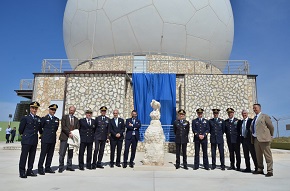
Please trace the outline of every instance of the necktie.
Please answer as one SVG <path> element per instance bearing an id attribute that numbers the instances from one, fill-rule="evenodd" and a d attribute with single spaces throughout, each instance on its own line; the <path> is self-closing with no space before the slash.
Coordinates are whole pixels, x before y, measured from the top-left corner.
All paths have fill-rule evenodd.
<path id="1" fill-rule="evenodd" d="M 181 120 L 181 123 L 183 123 L 183 120 Z"/>
<path id="2" fill-rule="evenodd" d="M 133 124 L 135 124 L 135 119 L 132 120 Z"/>
<path id="3" fill-rule="evenodd" d="M 73 116 L 71 116 L 70 121 L 70 125 L 73 126 L 74 124 L 74 120 Z"/>
<path id="4" fill-rule="evenodd" d="M 102 117 L 102 121 L 104 121 L 104 117 Z"/>
<path id="5" fill-rule="evenodd" d="M 118 122 L 116 117 L 115 120 L 116 127 L 118 127 Z"/>
<path id="6" fill-rule="evenodd" d="M 218 121 L 218 118 L 216 118 L 215 121 Z"/>
<path id="7" fill-rule="evenodd" d="M 91 121 L 89 120 L 88 119 L 88 124 L 91 125 Z"/>
<path id="8" fill-rule="evenodd" d="M 257 116 L 258 115 L 256 115 L 253 120 L 252 129 L 252 134 L 255 134 L 255 123 Z"/>
<path id="9" fill-rule="evenodd" d="M 245 133 L 246 129 L 246 120 L 243 120 L 242 131 L 242 135 L 245 139 L 246 137 Z"/>
<path id="10" fill-rule="evenodd" d="M 202 118 L 200 118 L 200 122 L 202 122 Z"/>

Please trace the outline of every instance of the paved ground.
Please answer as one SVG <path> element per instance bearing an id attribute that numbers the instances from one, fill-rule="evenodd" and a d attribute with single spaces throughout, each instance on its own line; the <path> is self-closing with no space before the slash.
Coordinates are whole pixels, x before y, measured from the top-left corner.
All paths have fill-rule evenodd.
<path id="1" fill-rule="evenodd" d="M 80 190 L 133 191 L 161 191 L 206 190 L 248 190 L 275 190 L 280 191 L 285 190 L 290 191 L 290 151 L 277 150 L 273 150 L 274 164 L 274 176 L 269 178 L 262 175 L 256 175 L 234 171 L 222 171 L 218 169 L 208 171 L 201 169 L 196 171 L 192 170 L 192 165 L 189 165 L 189 170 L 180 169 L 176 170 L 174 168 L 175 155 L 170 153 L 166 154 L 166 165 L 162 168 L 148 168 L 141 166 L 140 159 L 142 161 L 143 153 L 136 153 L 136 169 L 127 168 L 125 169 L 116 167 L 111 169 L 107 164 L 109 160 L 109 156 L 104 156 L 105 169 L 88 170 L 82 171 L 78 170 L 76 165 L 75 165 L 76 171 L 74 172 L 65 171 L 61 174 L 46 174 L 45 176 L 29 177 L 25 179 L 18 178 L 18 165 L 20 150 L 4 150 L 3 147 L 7 146 L 4 142 L 0 142 L 0 190 L 39 190 L 43 191 L 48 190 Z M 57 171 L 58 161 L 58 154 L 56 151 L 53 160 L 53 169 Z M 40 152 L 37 151 L 34 167 L 37 168 L 38 157 Z M 193 157 L 188 157 L 188 164 L 193 164 Z M 72 163 L 77 164 L 77 155 L 75 155 Z M 229 165 L 229 159 L 226 157 L 226 164 Z M 242 168 L 244 168 L 244 162 L 242 159 Z M 14 143 L 15 147 L 20 143 Z"/>

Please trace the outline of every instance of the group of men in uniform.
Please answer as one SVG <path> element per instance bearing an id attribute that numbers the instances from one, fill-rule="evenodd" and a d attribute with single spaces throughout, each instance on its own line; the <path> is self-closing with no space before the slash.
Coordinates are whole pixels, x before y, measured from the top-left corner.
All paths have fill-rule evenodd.
<path id="1" fill-rule="evenodd" d="M 213 170 L 217 168 L 216 161 L 216 151 L 218 147 L 220 156 L 221 170 L 225 170 L 224 145 L 224 140 L 223 135 L 226 134 L 226 140 L 230 157 L 230 165 L 227 170 L 234 170 L 241 171 L 240 165 L 241 165 L 240 145 L 242 145 L 245 161 L 246 169 L 242 170 L 242 172 L 252 172 L 250 162 L 250 153 L 254 164 L 254 169 L 253 174 L 264 174 L 263 155 L 265 156 L 267 167 L 267 172 L 266 177 L 270 177 L 273 176 L 273 161 L 270 147 L 270 143 L 273 137 L 274 129 L 269 116 L 261 113 L 261 104 L 253 104 L 253 110 L 256 115 L 254 119 L 249 118 L 246 110 L 242 110 L 242 119 L 240 120 L 234 117 L 234 109 L 229 107 L 226 111 L 229 118 L 225 120 L 219 118 L 220 109 L 212 109 L 213 114 L 213 118 L 209 120 L 203 118 L 203 114 L 204 110 L 199 107 L 196 111 L 198 117 L 192 121 L 192 130 L 194 138 L 194 144 L 195 152 L 193 169 L 196 170 L 200 167 L 200 145 L 203 153 L 203 165 L 205 170 L 210 170 L 207 151 L 208 143 L 208 136 L 210 133 L 210 138 L 212 161 L 211 169 Z M 178 112 L 178 119 L 174 122 L 173 127 L 175 135 L 176 151 L 176 169 L 180 169 L 180 151 L 182 147 L 183 161 L 183 165 L 184 169 L 188 170 L 187 159 L 187 144 L 189 141 L 189 135 L 190 123 L 185 118 L 186 112 L 182 108 Z"/>
<path id="2" fill-rule="evenodd" d="M 208 140 L 208 134 L 210 134 L 212 161 L 211 169 L 216 169 L 216 149 L 218 148 L 220 156 L 221 170 L 225 170 L 224 145 L 223 135 L 225 133 L 230 156 L 230 165 L 228 170 L 235 170 L 240 171 L 241 158 L 240 151 L 240 144 L 242 143 L 246 167 L 242 172 L 251 172 L 250 159 L 250 153 L 254 163 L 255 169 L 253 174 L 264 174 L 263 155 L 265 156 L 267 167 L 267 177 L 273 176 L 273 161 L 270 146 L 274 131 L 274 128 L 268 115 L 261 113 L 261 104 L 254 104 L 253 109 L 256 115 L 253 119 L 249 118 L 246 110 L 241 111 L 243 119 L 239 120 L 234 117 L 234 109 L 230 108 L 226 110 L 229 118 L 225 120 L 219 118 L 220 109 L 212 109 L 213 113 L 213 118 L 209 120 L 203 118 L 204 109 L 200 108 L 196 110 L 197 118 L 192 121 L 192 130 L 194 137 L 195 157 L 193 170 L 197 170 L 200 166 L 200 145 L 203 153 L 203 165 L 206 170 L 209 170 L 209 164 L 207 152 Z M 103 169 L 102 160 L 106 143 L 110 142 L 111 153 L 110 156 L 110 167 L 121 167 L 121 152 L 124 139 L 125 141 L 123 168 L 127 168 L 129 151 L 131 146 L 131 154 L 129 162 L 129 166 L 133 169 L 137 145 L 139 138 L 139 130 L 141 126 L 141 122 L 137 117 L 137 111 L 133 110 L 130 118 L 125 120 L 119 117 L 119 112 L 115 109 L 111 119 L 106 116 L 107 107 L 103 106 L 100 109 L 101 115 L 92 120 L 92 115 L 93 111 L 90 109 L 85 110 L 85 118 L 79 119 L 73 115 L 77 109 L 71 105 L 68 114 L 63 116 L 61 122 L 61 127 L 59 157 L 59 173 L 64 172 L 64 159 L 67 151 L 67 165 L 66 170 L 71 171 L 75 171 L 72 167 L 73 149 L 69 144 L 68 140 L 74 137 L 74 130 L 78 129 L 80 137 L 80 146 L 78 159 L 79 165 L 79 170 L 84 170 L 84 153 L 87 152 L 86 165 L 86 169 L 94 169 L 98 168 Z M 38 176 L 32 171 L 38 142 L 38 133 L 40 134 L 41 142 L 41 150 L 38 165 L 38 174 L 43 175 L 46 173 L 55 173 L 51 168 L 51 164 L 54 152 L 56 141 L 56 134 L 59 124 L 59 120 L 55 115 L 58 106 L 54 103 L 48 107 L 48 114 L 42 118 L 36 115 L 37 111 L 40 105 L 37 101 L 30 104 L 30 114 L 21 119 L 19 127 L 19 132 L 22 138 L 21 144 L 22 146 L 19 164 L 19 174 L 21 178 L 27 178 L 27 176 Z M 175 134 L 176 152 L 176 169 L 180 169 L 180 154 L 182 149 L 184 169 L 188 170 L 187 161 L 187 144 L 189 141 L 189 135 L 190 123 L 185 118 L 186 113 L 182 108 L 178 112 L 178 118 L 173 125 L 173 129 Z M 117 148 L 116 163 L 114 159 L 116 146 Z M 92 155 L 93 143 L 95 143 L 94 153 Z M 26 171 L 26 164 L 28 158 L 28 167 Z M 45 168 L 42 167 L 45 160 Z"/>
<path id="3" fill-rule="evenodd" d="M 111 119 L 106 116 L 107 107 L 103 106 L 100 109 L 101 115 L 92 120 L 93 111 L 90 109 L 85 110 L 85 118 L 79 119 L 73 115 L 77 109 L 73 106 L 70 106 L 68 115 L 64 115 L 61 121 L 61 125 L 59 157 L 59 165 L 58 172 L 61 173 L 65 170 L 64 165 L 64 159 L 67 151 L 67 165 L 66 170 L 71 171 L 75 171 L 72 167 L 73 149 L 74 148 L 69 145 L 68 140 L 74 137 L 74 130 L 78 129 L 80 137 L 80 146 L 78 159 L 79 165 L 79 170 L 84 170 L 84 153 L 87 152 L 86 165 L 86 169 L 94 169 L 98 168 L 103 169 L 102 160 L 106 143 L 110 142 L 111 151 L 110 160 L 110 167 L 113 168 L 114 166 L 121 167 L 121 153 L 124 137 L 125 133 L 125 150 L 124 155 L 123 168 L 127 167 L 129 151 L 131 146 L 131 153 L 129 165 L 132 169 L 134 166 L 134 162 L 137 145 L 139 138 L 139 130 L 141 126 L 141 121 L 137 117 L 137 111 L 133 110 L 131 113 L 132 117 L 127 119 L 126 122 L 121 118 L 119 116 L 119 112 L 115 109 L 113 112 L 113 118 Z M 40 106 L 39 102 L 32 102 L 30 105 L 30 114 L 22 118 L 19 127 L 19 132 L 22 138 L 21 144 L 22 146 L 19 164 L 19 176 L 22 178 L 27 178 L 27 176 L 38 176 L 32 171 L 39 137 L 41 140 L 41 149 L 38 167 L 38 175 L 45 175 L 45 173 L 55 173 L 51 168 L 51 164 L 54 152 L 57 134 L 56 134 L 59 124 L 59 120 L 55 115 L 58 106 L 55 104 L 50 105 L 49 108 L 48 114 L 42 118 L 36 115 L 37 111 Z M 116 164 L 114 161 L 116 146 L 117 148 Z M 92 156 L 93 143 L 95 143 L 95 147 L 93 157 Z M 26 171 L 26 168 L 27 157 L 28 159 L 28 167 Z M 45 162 L 45 168 L 43 168 L 44 160 Z M 38 132 L 40 135 L 38 138 Z"/>

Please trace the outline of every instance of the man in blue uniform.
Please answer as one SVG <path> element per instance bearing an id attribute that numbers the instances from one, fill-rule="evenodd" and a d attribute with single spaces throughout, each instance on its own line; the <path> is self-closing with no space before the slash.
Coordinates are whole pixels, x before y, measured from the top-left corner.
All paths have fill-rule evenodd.
<path id="1" fill-rule="evenodd" d="M 183 163 L 184 169 L 188 170 L 187 163 L 187 144 L 189 141 L 188 137 L 189 131 L 189 120 L 188 122 L 185 118 L 186 111 L 182 109 L 181 108 L 178 112 L 178 119 L 174 121 L 173 128 L 175 136 L 176 152 L 176 169 L 179 169 L 180 167 L 180 151 L 182 147 L 183 159 Z"/>
<path id="2" fill-rule="evenodd" d="M 79 120 L 80 128 L 79 126 L 80 140 L 79 158 L 79 168 L 80 170 L 84 170 L 84 155 L 85 149 L 87 149 L 87 153 L 86 168 L 88 169 L 92 169 L 91 163 L 92 155 L 92 151 L 94 139 L 95 124 L 95 120 L 93 118 L 92 120 L 92 115 L 93 111 L 91 109 L 87 109 L 85 112 L 86 117 Z"/>
<path id="3" fill-rule="evenodd" d="M 125 142 L 124 161 L 123 168 L 126 168 L 127 167 L 127 163 L 129 151 L 130 145 L 131 147 L 131 154 L 129 166 L 132 168 L 134 167 L 134 162 L 136 151 L 137 145 L 139 138 L 139 130 L 141 126 L 141 122 L 138 118 L 137 120 L 137 115 L 138 115 L 136 110 L 133 110 L 131 113 L 131 118 L 126 119 L 126 129 L 127 127 L 126 133 Z"/>
<path id="4" fill-rule="evenodd" d="M 226 121 L 225 119 L 225 130 L 227 141 L 227 143 L 230 155 L 230 168 L 229 166 L 228 170 L 235 170 L 240 171 L 241 158 L 240 151 L 240 131 L 237 125 L 238 123 L 238 119 L 236 118 L 234 118 L 234 112 L 235 112 L 233 108 L 227 108 L 227 112 L 229 117 Z M 236 169 L 235 166 L 235 156 L 236 158 Z"/>
<path id="5" fill-rule="evenodd" d="M 209 170 L 209 166 L 207 150 L 207 145 L 208 143 L 207 136 L 209 132 L 209 124 L 208 120 L 204 119 L 203 116 L 203 111 L 205 111 L 201 108 L 199 108 L 196 110 L 198 117 L 192 121 L 192 129 L 194 136 L 195 153 L 194 166 L 194 170 L 197 170 L 199 167 L 199 163 L 200 155 L 199 157 L 200 149 L 200 145 L 202 146 L 203 158 L 203 164 L 205 169 L 208 170 Z"/>
<path id="6" fill-rule="evenodd" d="M 30 104 L 30 114 L 26 116 L 22 117 L 22 118 L 19 125 L 19 133 L 22 137 L 21 144 L 22 145 L 20 158 L 19 165 L 19 173 L 21 178 L 27 178 L 27 176 L 33 176 L 31 177 L 37 176 L 37 175 L 33 173 L 32 168 L 33 170 L 33 165 L 35 158 L 36 151 L 38 142 L 38 133 L 40 128 L 40 124 L 41 122 L 40 117 L 36 115 L 38 109 L 40 105 L 38 102 L 33 102 L 31 103 Z M 25 168 L 27 160 L 27 156 L 28 158 L 28 165 L 27 172 Z"/>
<path id="7" fill-rule="evenodd" d="M 59 120 L 58 118 L 54 116 L 58 107 L 58 105 L 57 104 L 53 104 L 49 106 L 49 114 L 42 118 L 41 121 L 40 135 L 41 139 L 41 151 L 39 160 L 38 165 L 38 174 L 43 175 L 46 173 L 55 173 L 51 168 L 51 164 L 54 152 L 56 140 L 56 133 L 58 129 L 59 124 Z M 45 169 L 45 173 L 43 168 L 43 164 L 46 157 Z"/>
<path id="8" fill-rule="evenodd" d="M 224 120 L 218 117 L 220 109 L 212 109 L 214 117 L 213 118 L 209 120 L 210 130 L 210 141 L 211 145 L 212 163 L 212 168 L 210 169 L 214 170 L 216 167 L 216 150 L 218 146 L 219 154 L 220 154 L 221 170 L 225 170 L 225 166 L 224 149 L 224 141 L 223 137 L 225 130 L 225 125 Z"/>
<path id="9" fill-rule="evenodd" d="M 110 154 L 110 167 L 113 168 L 114 166 L 114 162 L 115 150 L 117 146 L 117 150 L 116 165 L 117 167 L 121 167 L 120 163 L 121 159 L 121 154 L 122 146 L 124 138 L 125 124 L 124 119 L 120 118 L 119 115 L 119 111 L 115 109 L 113 112 L 113 116 L 114 116 L 110 121 L 110 144 L 111 153 Z"/>
<path id="10" fill-rule="evenodd" d="M 94 169 L 99 168 L 103 169 L 104 168 L 101 163 L 103 157 L 104 151 L 105 146 L 106 142 L 109 142 L 110 131 L 109 126 L 109 119 L 106 115 L 107 107 L 103 106 L 100 109 L 101 115 L 95 118 L 95 148 L 93 157 L 92 168 Z"/>

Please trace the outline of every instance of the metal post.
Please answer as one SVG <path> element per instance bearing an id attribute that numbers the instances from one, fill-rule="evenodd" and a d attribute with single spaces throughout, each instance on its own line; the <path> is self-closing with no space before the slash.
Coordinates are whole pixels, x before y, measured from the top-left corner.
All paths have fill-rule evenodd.
<path id="1" fill-rule="evenodd" d="M 281 118 L 278 119 L 273 116 L 272 116 L 276 122 L 277 124 L 277 136 L 279 139 L 279 127 L 278 124 L 279 126 L 279 121 Z"/>

